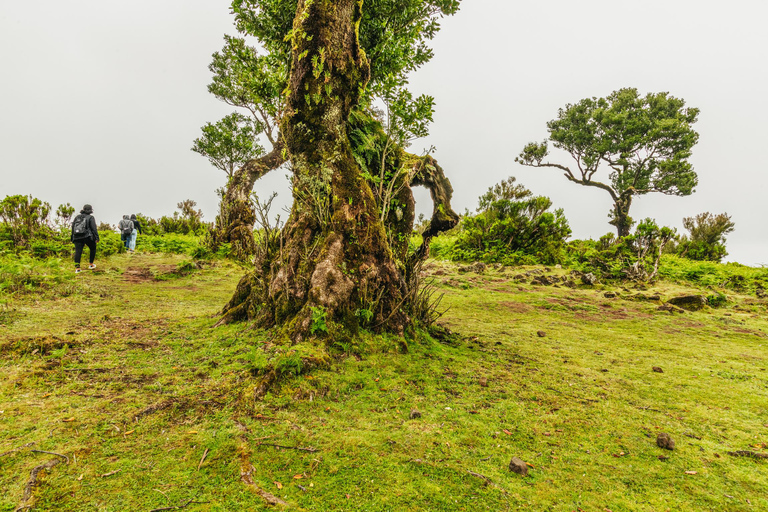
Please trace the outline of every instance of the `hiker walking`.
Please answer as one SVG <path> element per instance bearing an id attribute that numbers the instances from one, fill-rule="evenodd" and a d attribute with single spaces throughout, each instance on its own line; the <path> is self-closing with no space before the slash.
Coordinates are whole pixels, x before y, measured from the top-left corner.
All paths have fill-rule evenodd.
<path id="1" fill-rule="evenodd" d="M 135 251 L 137 236 L 137 234 L 142 234 L 141 226 L 135 214 L 132 214 L 130 219 L 133 223 L 134 229 L 131 235 L 129 245 L 129 249 L 132 253 Z"/>
<path id="2" fill-rule="evenodd" d="M 96 245 L 99 241 L 99 237 L 95 219 L 92 214 L 93 210 L 91 205 L 85 204 L 80 212 L 72 222 L 71 241 L 74 243 L 75 249 L 74 255 L 75 269 L 76 274 L 81 272 L 80 264 L 83 251 L 86 245 L 89 249 L 89 269 L 96 269 L 94 262 L 96 253 Z"/>
<path id="3" fill-rule="evenodd" d="M 128 251 L 129 247 L 131 236 L 134 230 L 134 226 L 128 215 L 123 215 L 123 219 L 118 222 L 118 228 L 121 234 L 121 240 Z"/>

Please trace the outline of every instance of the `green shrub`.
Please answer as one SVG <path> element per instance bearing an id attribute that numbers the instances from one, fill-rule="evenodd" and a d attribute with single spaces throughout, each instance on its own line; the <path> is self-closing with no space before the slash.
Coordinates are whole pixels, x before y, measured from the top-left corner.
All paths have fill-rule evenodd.
<path id="1" fill-rule="evenodd" d="M 487 193 L 479 198 L 478 215 L 466 215 L 462 220 L 461 228 L 451 250 L 451 259 L 462 261 L 480 260 L 487 262 L 511 264 L 550 264 L 563 262 L 565 241 L 572 233 L 561 208 L 550 213 L 552 203 L 549 198 L 542 196 L 535 196 L 523 186 L 515 183 L 516 179 L 512 177 L 490 188 Z"/>

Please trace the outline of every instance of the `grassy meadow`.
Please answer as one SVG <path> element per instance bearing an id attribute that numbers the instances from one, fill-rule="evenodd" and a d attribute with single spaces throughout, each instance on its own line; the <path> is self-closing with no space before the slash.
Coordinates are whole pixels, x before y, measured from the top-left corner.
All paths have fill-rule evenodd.
<path id="1" fill-rule="evenodd" d="M 430 260 L 424 269 L 442 294 L 446 312 L 438 322 L 455 334 L 438 340 L 422 334 L 404 344 L 395 337 L 364 334 L 353 344 L 331 345 L 335 358 L 331 368 L 308 370 L 296 364 L 295 373 L 255 401 L 256 371 L 268 352 L 291 358 L 293 347 L 276 346 L 271 334 L 243 324 L 212 328 L 244 269 L 223 260 L 194 265 L 185 255 L 118 254 L 97 262 L 99 268 L 74 276 L 69 262 L 54 263 L 0 294 L 0 510 L 199 511 L 276 510 L 392 511 L 519 510 L 585 511 L 768 510 L 768 460 L 728 455 L 738 451 L 765 453 L 768 440 L 768 302 L 747 291 L 725 290 L 729 300 L 721 308 L 681 313 L 658 310 L 661 300 L 687 293 L 713 294 L 681 280 L 661 282 L 643 290 L 613 285 L 545 286 L 530 284 L 535 275 L 564 276 L 568 270 L 541 267 L 489 268 L 485 273 L 459 272 L 456 264 Z M 672 452 L 656 446 L 657 433 L 669 433 L 677 444 Z M 525 477 L 507 469 L 513 455 L 528 463 Z"/>

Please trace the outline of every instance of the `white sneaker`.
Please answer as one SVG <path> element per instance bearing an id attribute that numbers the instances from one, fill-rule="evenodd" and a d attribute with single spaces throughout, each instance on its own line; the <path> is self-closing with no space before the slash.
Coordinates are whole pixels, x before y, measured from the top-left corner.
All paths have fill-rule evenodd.
<path id="1" fill-rule="evenodd" d="M 90 264 L 88 268 L 91 269 L 91 270 L 96 268 L 96 265 L 94 264 Z"/>
<path id="2" fill-rule="evenodd" d="M 81 271 L 81 270 L 79 267 L 75 269 L 75 273 L 80 273 Z"/>

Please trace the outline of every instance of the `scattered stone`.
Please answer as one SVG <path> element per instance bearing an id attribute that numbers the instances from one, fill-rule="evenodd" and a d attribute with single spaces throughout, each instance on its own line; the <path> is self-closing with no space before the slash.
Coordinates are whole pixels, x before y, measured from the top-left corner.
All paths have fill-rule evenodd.
<path id="1" fill-rule="evenodd" d="M 560 264 L 556 264 L 555 267 L 557 269 L 562 269 L 562 265 Z"/>
<path id="2" fill-rule="evenodd" d="M 658 294 L 654 294 L 647 297 L 647 300 L 652 301 L 661 301 L 661 296 Z"/>
<path id="3" fill-rule="evenodd" d="M 685 312 L 683 309 L 672 304 L 666 303 L 658 307 L 657 310 L 662 311 L 667 311 L 671 313 L 681 313 L 681 314 Z"/>
<path id="4" fill-rule="evenodd" d="M 758 286 L 755 291 L 757 297 L 760 298 L 764 298 L 768 295 L 766 292 L 765 288 Z"/>
<path id="5" fill-rule="evenodd" d="M 653 372 L 660 373 L 664 373 L 662 368 L 660 367 L 655 366 L 653 367 L 652 368 Z"/>
<path id="6" fill-rule="evenodd" d="M 416 409 L 412 409 L 409 416 L 410 419 L 415 419 L 420 418 L 422 417 L 422 413 Z"/>
<path id="7" fill-rule="evenodd" d="M 544 267 L 544 271 L 547 272 L 551 272 L 551 269 L 548 267 Z"/>
<path id="8" fill-rule="evenodd" d="M 674 450 L 675 446 L 675 442 L 669 434 L 663 432 L 659 432 L 657 436 L 657 440 L 656 442 L 658 446 L 664 449 L 670 450 Z"/>
<path id="9" fill-rule="evenodd" d="M 546 332 L 544 331 L 539 330 L 537 333 L 538 337 L 544 337 L 546 336 Z"/>
<path id="10" fill-rule="evenodd" d="M 597 281 L 597 278 L 591 273 L 581 274 L 581 280 L 583 284 L 591 286 L 595 285 Z"/>
<path id="11" fill-rule="evenodd" d="M 523 476 L 526 476 L 528 471 L 528 467 L 526 463 L 517 457 L 513 457 L 509 464 L 509 469 L 514 472 Z"/>
<path id="12" fill-rule="evenodd" d="M 611 291 L 608 291 L 604 293 L 604 297 L 607 298 L 614 298 L 618 295 L 616 293 Z"/>
<path id="13" fill-rule="evenodd" d="M 518 282 L 526 280 L 526 276 L 523 274 L 518 274 L 512 277 L 513 280 Z"/>
<path id="14" fill-rule="evenodd" d="M 481 377 L 479 380 L 479 385 L 482 387 L 488 387 L 488 379 L 485 377 Z"/>
<path id="15" fill-rule="evenodd" d="M 564 285 L 570 288 L 574 288 L 576 287 L 576 283 L 571 279 L 568 280 L 563 282 Z"/>
<path id="16" fill-rule="evenodd" d="M 700 295 L 686 295 L 672 298 L 667 301 L 668 303 L 689 311 L 698 311 L 707 305 L 707 297 Z"/>
<path id="17" fill-rule="evenodd" d="M 469 265 L 461 267 L 457 270 L 461 273 L 471 272 L 478 273 L 484 273 L 487 267 L 485 263 L 477 261 Z"/>
<path id="18" fill-rule="evenodd" d="M 532 279 L 531 284 L 536 285 L 536 284 L 540 285 L 549 286 L 553 284 L 553 281 L 546 276 L 541 275 L 543 276 L 537 276 Z"/>

